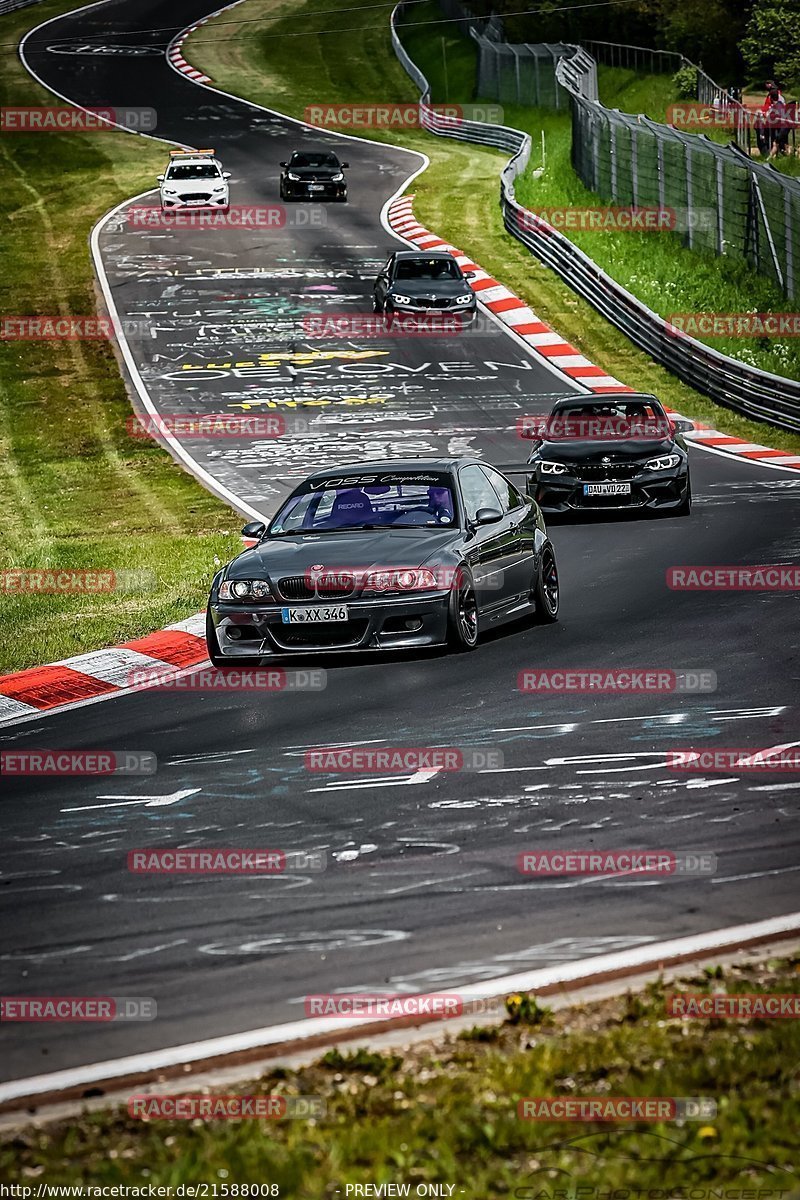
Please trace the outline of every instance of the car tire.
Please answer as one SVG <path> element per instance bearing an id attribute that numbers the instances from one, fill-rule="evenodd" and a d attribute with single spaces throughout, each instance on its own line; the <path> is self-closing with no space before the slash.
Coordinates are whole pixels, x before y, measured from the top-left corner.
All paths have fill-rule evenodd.
<path id="1" fill-rule="evenodd" d="M 381 307 L 376 297 L 373 293 L 372 302 L 372 308 L 374 313 L 381 313 Z"/>
<path id="2" fill-rule="evenodd" d="M 548 540 L 543 547 L 531 595 L 535 605 L 534 623 L 547 624 L 557 622 L 560 603 L 560 592 L 557 565 L 552 545 Z"/>
<path id="3" fill-rule="evenodd" d="M 478 609 L 474 583 L 471 574 L 459 568 L 450 596 L 447 643 L 451 650 L 458 653 L 470 652 L 476 648 L 478 641 Z"/>

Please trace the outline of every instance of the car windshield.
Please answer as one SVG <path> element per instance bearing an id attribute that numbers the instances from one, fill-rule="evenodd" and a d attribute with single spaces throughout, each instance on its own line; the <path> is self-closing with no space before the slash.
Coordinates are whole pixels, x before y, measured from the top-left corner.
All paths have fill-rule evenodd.
<path id="1" fill-rule="evenodd" d="M 196 164 L 183 163 L 172 166 L 167 173 L 167 178 L 171 180 L 187 180 L 217 178 L 220 174 L 219 169 L 213 164 L 208 163 Z"/>
<path id="2" fill-rule="evenodd" d="M 319 153 L 297 153 L 293 155 L 290 164 L 293 167 L 308 168 L 331 167 L 339 167 L 339 162 L 337 158 L 333 153 L 325 152 Z"/>
<path id="3" fill-rule="evenodd" d="M 268 532 L 269 537 L 294 534 L 353 531 L 366 528 L 428 527 L 455 527 L 455 511 L 449 477 L 432 475 L 425 478 L 392 476 L 391 481 L 379 482 L 374 475 L 325 485 L 325 481 L 315 487 L 307 486 L 289 499 L 273 520 Z"/>
<path id="4" fill-rule="evenodd" d="M 456 262 L 452 259 L 436 258 L 432 259 L 398 260 L 395 276 L 396 280 L 455 280 L 461 278 L 460 270 Z"/>
<path id="5" fill-rule="evenodd" d="M 545 437 L 549 440 L 581 440 L 627 438 L 664 438 L 670 435 L 671 429 L 667 416 L 660 404 L 652 398 L 637 397 L 626 401 L 583 402 L 557 406 L 547 419 Z"/>

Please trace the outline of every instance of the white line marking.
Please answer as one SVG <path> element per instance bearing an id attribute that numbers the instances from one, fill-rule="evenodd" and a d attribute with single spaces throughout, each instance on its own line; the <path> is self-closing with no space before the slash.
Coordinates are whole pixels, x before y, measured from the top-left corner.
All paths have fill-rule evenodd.
<path id="1" fill-rule="evenodd" d="M 380 1027 L 382 1018 L 317 1017 L 260 1028 L 27 1078 L 13 1080 L 0 1084 L 0 1103 L 97 1083 L 134 1074 L 154 1074 L 167 1068 L 322 1034 L 335 1037 L 346 1029 L 368 1024 Z M 758 938 L 763 939 L 800 930 L 800 911 L 747 924 L 634 947 L 622 951 L 488 979 L 457 988 L 461 998 L 466 1001 L 514 992 L 534 992 L 545 986 L 568 985 L 573 981 L 611 972 L 631 971 L 681 955 L 697 955 Z"/>

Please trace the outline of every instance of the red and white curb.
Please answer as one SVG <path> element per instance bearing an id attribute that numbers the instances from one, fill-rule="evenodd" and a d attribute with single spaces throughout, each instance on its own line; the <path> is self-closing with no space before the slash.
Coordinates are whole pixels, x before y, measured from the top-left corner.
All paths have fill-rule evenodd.
<path id="1" fill-rule="evenodd" d="M 451 252 L 463 269 L 476 272 L 469 284 L 477 294 L 479 302 L 537 354 L 546 360 L 550 368 L 560 372 L 569 380 L 595 393 L 630 391 L 634 390 L 595 365 L 551 327 L 539 318 L 525 302 L 475 263 L 461 250 L 421 225 L 413 215 L 413 195 L 398 198 L 388 208 L 387 217 L 390 228 L 404 240 L 424 250 L 442 250 Z M 708 449 L 785 468 L 800 470 L 800 457 L 725 434 L 695 421 L 695 430 L 686 436 Z"/>
<path id="2" fill-rule="evenodd" d="M 193 67 L 185 59 L 182 52 L 183 43 L 188 35 L 200 28 L 210 18 L 203 18 L 195 24 L 182 31 L 169 45 L 166 52 L 167 59 L 171 66 L 177 71 L 200 83 L 208 83 L 212 82 L 211 78 Z"/>
<path id="3" fill-rule="evenodd" d="M 203 613 L 145 636 L 116 646 L 72 657 L 49 665 L 0 676 L 0 727 L 39 713 L 71 707 L 88 700 L 113 695 L 129 688 L 132 673 L 136 671 L 163 671 L 165 665 L 179 669 L 202 664 L 207 658 Z"/>
<path id="4" fill-rule="evenodd" d="M 362 1042 L 382 1033 L 426 1025 L 447 1031 L 455 1016 L 443 1019 L 433 995 L 416 995 L 417 1014 L 402 1017 L 320 1016 L 235 1033 L 26 1078 L 0 1083 L 0 1113 L 80 1096 L 92 1087 L 95 1091 L 178 1078 L 185 1081 L 190 1070 L 219 1069 L 355 1039 Z M 793 913 L 746 924 L 637 946 L 622 951 L 508 975 L 448 990 L 462 999 L 465 1013 L 478 1001 L 520 993 L 531 993 L 539 996 L 562 995 L 572 989 L 610 981 L 628 981 L 632 977 L 763 944 L 795 937 L 800 929 L 800 913 Z"/>

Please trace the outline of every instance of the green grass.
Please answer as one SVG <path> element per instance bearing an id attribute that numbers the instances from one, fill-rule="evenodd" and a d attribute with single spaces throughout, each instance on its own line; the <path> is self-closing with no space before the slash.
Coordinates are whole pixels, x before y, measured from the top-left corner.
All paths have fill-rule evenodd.
<path id="1" fill-rule="evenodd" d="M 513 1195 L 543 1200 L 576 1195 L 574 1189 L 641 1189 L 640 1195 L 703 1195 L 698 1189 L 784 1189 L 787 1196 L 797 1190 L 796 1126 L 800 1025 L 796 1020 L 686 1021 L 666 1016 L 665 995 L 674 991 L 797 992 L 799 959 L 716 969 L 668 986 L 653 983 L 646 991 L 550 1014 L 531 1004 L 532 1022 L 524 1019 L 389 1054 L 363 1048 L 330 1051 L 313 1065 L 295 1071 L 276 1067 L 251 1084 L 225 1088 L 224 1094 L 314 1096 L 325 1102 L 326 1114 L 314 1120 L 176 1121 L 131 1119 L 124 1109 L 105 1111 L 41 1129 L 25 1129 L 0 1145 L 0 1179 L 26 1184 L 154 1185 L 276 1185 L 282 1198 L 326 1200 L 345 1196 L 347 1184 L 409 1183 L 411 1196 L 422 1182 L 455 1185 L 454 1195 L 479 1200 L 506 1200 Z M 657 1124 L 540 1123 L 517 1118 L 520 1098 L 601 1096 L 705 1097 L 717 1103 L 716 1118 Z M 176 1082 L 173 1092 L 192 1094 L 191 1082 Z M 577 1195 L 596 1200 L 599 1192 L 579 1191 Z"/>
<path id="2" fill-rule="evenodd" d="M 93 568 L 142 572 L 143 588 L 95 595 L 4 595 L 0 671 L 24 668 L 137 636 L 195 613 L 204 604 L 216 554 L 226 558 L 238 548 L 238 517 L 206 492 L 153 443 L 130 440 L 124 423 L 132 411 L 109 343 L 1 341 L 0 346 L 0 571 L 19 568 Z M 94 315 L 97 305 L 88 239 L 93 223 L 114 204 L 150 185 L 164 162 L 166 147 L 122 133 L 48 133 L 10 133 L 0 139 L 4 181 L 0 203 L 3 222 L 3 270 L 0 276 L 0 312 L 9 315 Z M 33 81 L 14 55 L 6 53 L 0 95 L 3 106 L 60 103 Z M 12 42 L 28 28 L 75 5 L 67 0 L 54 0 L 3 18 L 4 41 Z"/>
<path id="3" fill-rule="evenodd" d="M 420 221 L 470 254 L 520 296 L 582 352 L 622 380 L 659 395 L 668 406 L 737 436 L 796 452 L 800 450 L 800 437 L 747 419 L 721 408 L 685 385 L 650 360 L 504 231 L 497 201 L 498 176 L 507 155 L 410 130 L 400 133 L 372 128 L 364 132 L 371 138 L 417 149 L 429 155 L 432 166 L 414 181 L 415 213 Z M 226 90 L 300 118 L 311 103 L 374 100 L 415 100 L 416 90 L 393 54 L 385 8 L 361 14 L 361 24 L 354 30 L 352 12 L 327 12 L 324 21 L 313 19 L 314 5 L 306 0 L 248 0 L 225 19 L 230 22 L 217 30 L 212 22 L 188 37 L 186 55 Z M 433 85 L 433 100 L 442 103 L 445 93 L 440 36 L 446 28 L 449 100 L 467 102 L 473 99 L 474 50 L 470 42 L 457 36 L 451 26 L 438 26 L 433 37 L 420 25 L 404 33 L 404 42 Z M 566 126 L 567 118 L 506 106 L 505 123 L 529 127 L 534 137 L 533 168 L 539 163 L 539 128 L 546 127 L 548 155 L 559 153 L 556 132 Z M 586 195 L 568 164 L 559 158 L 564 195 Z M 415 22 L 434 21 L 440 13 L 433 0 L 414 8 Z M 308 26 L 329 31 L 291 37 L 292 54 L 287 56 L 283 34 L 294 34 Z M 688 256 L 680 274 L 695 271 L 694 255 L 676 245 L 675 252 Z M 676 269 L 670 256 L 661 267 L 668 281 Z M 692 308 L 677 299 L 670 311 Z M 748 272 L 746 296 L 751 296 L 750 283 L 759 279 Z M 253 21 L 265 24 L 255 33 Z M 753 307 L 743 299 L 739 308 Z M 632 242 L 637 235 L 620 235 Z"/>

